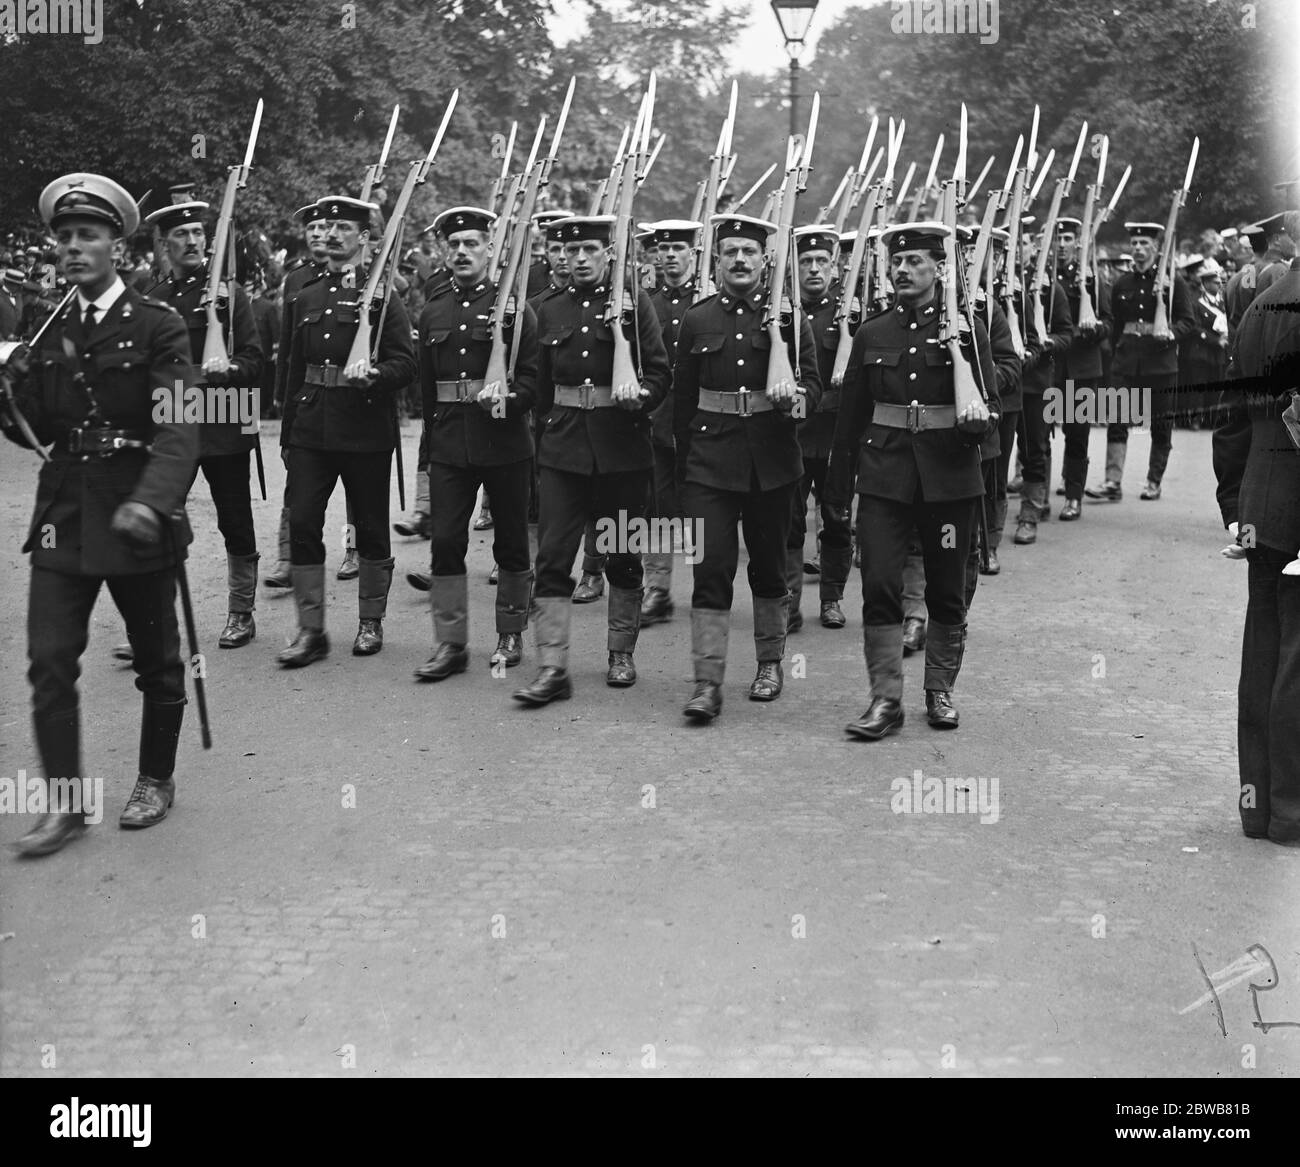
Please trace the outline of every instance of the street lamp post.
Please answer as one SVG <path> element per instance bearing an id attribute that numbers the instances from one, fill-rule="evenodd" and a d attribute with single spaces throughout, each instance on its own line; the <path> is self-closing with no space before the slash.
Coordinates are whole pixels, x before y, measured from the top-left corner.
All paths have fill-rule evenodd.
<path id="1" fill-rule="evenodd" d="M 819 0 L 771 0 L 771 5 L 785 42 L 785 47 L 790 59 L 789 89 L 790 93 L 790 136 L 798 135 L 798 91 L 799 57 L 803 49 L 806 36 Z"/>

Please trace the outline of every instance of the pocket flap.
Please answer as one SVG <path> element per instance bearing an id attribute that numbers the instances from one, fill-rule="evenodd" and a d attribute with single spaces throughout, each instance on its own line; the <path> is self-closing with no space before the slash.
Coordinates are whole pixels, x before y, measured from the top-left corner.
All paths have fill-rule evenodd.
<path id="1" fill-rule="evenodd" d="M 721 333 L 714 334 L 699 334 L 694 338 L 690 352 L 693 354 L 712 353 L 721 351 L 725 340 L 725 334 Z"/>

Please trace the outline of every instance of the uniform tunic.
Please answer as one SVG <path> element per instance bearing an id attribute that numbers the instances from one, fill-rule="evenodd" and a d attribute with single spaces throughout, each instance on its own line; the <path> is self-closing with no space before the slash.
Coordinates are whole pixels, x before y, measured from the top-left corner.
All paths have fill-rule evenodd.
<path id="1" fill-rule="evenodd" d="M 455 282 L 431 296 L 419 322 L 419 361 L 432 501 L 432 571 L 435 576 L 463 575 L 468 541 L 467 527 L 479 486 L 486 482 L 494 514 L 494 560 L 506 572 L 528 572 L 527 507 L 530 487 L 533 441 L 528 418 L 534 403 L 537 358 L 536 319 L 532 308 L 525 306 L 518 358 L 502 417 L 493 417 L 478 404 L 474 391 L 465 402 L 437 401 L 437 382 L 483 381 L 491 352 L 490 319 L 497 292 L 495 284 L 485 281 L 468 289 Z M 513 326 L 505 331 L 508 349 L 513 341 Z"/>

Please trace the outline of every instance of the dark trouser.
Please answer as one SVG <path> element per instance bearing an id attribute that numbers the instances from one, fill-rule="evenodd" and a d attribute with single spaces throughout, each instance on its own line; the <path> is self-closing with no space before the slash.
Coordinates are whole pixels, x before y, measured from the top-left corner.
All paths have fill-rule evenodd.
<path id="1" fill-rule="evenodd" d="M 287 495 L 290 512 L 291 559 L 294 565 L 322 564 L 325 560 L 323 533 L 327 504 L 337 481 L 341 478 L 351 511 L 356 550 L 362 560 L 379 561 L 390 559 L 388 515 L 391 451 L 348 453 L 289 447 Z"/>
<path id="2" fill-rule="evenodd" d="M 78 681 L 81 657 L 88 642 L 89 619 L 102 583 L 106 585 L 125 623 L 132 650 L 137 689 L 150 701 L 165 704 L 185 702 L 185 671 L 180 652 L 180 638 L 175 608 L 176 578 L 174 568 L 146 574 L 105 578 L 73 575 L 32 567 L 28 612 L 28 678 L 32 686 L 33 717 L 37 742 L 47 778 L 81 777 Z"/>
<path id="3" fill-rule="evenodd" d="M 859 500 L 858 535 L 862 547 L 863 617 L 866 626 L 901 625 L 903 619 L 902 584 L 904 559 L 913 527 L 920 537 L 925 567 L 925 600 L 930 619 L 944 625 L 962 625 L 965 621 L 965 568 L 975 516 L 976 499 L 928 503 L 922 499 L 919 490 L 912 504 L 862 494 Z"/>
<path id="4" fill-rule="evenodd" d="M 978 584 L 981 559 L 980 530 L 977 509 L 976 518 L 971 527 L 970 551 L 967 559 L 965 585 L 965 607 L 969 609 Z M 986 517 L 989 521 L 989 536 L 991 541 L 991 531 L 990 501 L 994 498 L 995 482 L 997 475 L 997 458 L 992 458 L 981 462 L 981 469 L 986 493 L 982 501 L 986 509 Z"/>
<path id="5" fill-rule="evenodd" d="M 1162 481 L 1171 451 L 1176 381 L 1176 374 L 1150 375 L 1140 378 L 1142 382 L 1141 388 L 1150 388 L 1152 392 L 1151 445 L 1147 478 L 1152 482 L 1158 484 Z M 1107 443 L 1127 444 L 1130 425 L 1113 423 L 1107 427 Z"/>
<path id="6" fill-rule="evenodd" d="M 996 461 L 995 491 L 984 499 L 989 513 L 989 541 L 991 549 L 996 550 L 1001 542 L 1008 508 L 1007 491 L 1014 440 L 1018 427 L 1021 410 L 1012 410 L 1001 415 L 999 423 L 1000 453 Z"/>
<path id="7" fill-rule="evenodd" d="M 1063 475 L 1066 499 L 1082 501 L 1089 461 L 1088 449 L 1091 426 L 1087 423 L 1063 422 L 1064 444 Z M 1093 386 L 1076 382 L 1075 390 L 1086 389 L 1089 395 L 1095 391 Z"/>
<path id="8" fill-rule="evenodd" d="M 649 513 L 654 518 L 678 518 L 681 514 L 681 507 L 676 480 L 676 458 L 674 448 L 657 444 L 653 446 L 654 464 Z M 646 554 L 644 560 L 646 587 L 671 591 L 673 560 L 672 551 L 662 549 Z"/>
<path id="9" fill-rule="evenodd" d="M 200 458 L 195 471 L 201 470 L 208 484 L 216 511 L 219 530 L 223 536 L 227 553 L 234 556 L 250 556 L 257 552 L 250 491 L 250 468 L 251 450 L 238 453 Z"/>
<path id="10" fill-rule="evenodd" d="M 584 574 L 593 575 L 601 575 L 605 573 L 607 565 L 607 557 L 597 551 L 597 545 L 598 533 L 596 527 L 596 520 L 599 516 L 592 514 L 585 524 L 583 540 L 583 555 L 582 570 Z M 642 509 L 639 513 L 644 513 L 645 500 L 642 500 Z M 647 489 L 649 492 L 649 479 L 647 475 Z"/>
<path id="11" fill-rule="evenodd" d="M 1265 545 L 1249 550 L 1249 585 L 1238 696 L 1238 743 L 1241 798 L 1239 809 L 1244 832 L 1280 841 L 1300 840 L 1300 577 L 1283 576 L 1281 570 L 1294 556 Z"/>
<path id="12" fill-rule="evenodd" d="M 536 568 L 536 593 L 537 598 L 570 597 L 574 589 L 571 568 L 589 518 L 605 518 L 617 524 L 620 510 L 625 512 L 628 520 L 645 514 L 651 469 L 605 474 L 583 475 L 542 467 L 540 473 L 539 543 Z M 639 554 L 610 553 L 605 564 L 611 586 L 615 588 L 634 591 L 642 588 L 643 570 Z"/>
<path id="13" fill-rule="evenodd" d="M 685 484 L 682 501 L 685 515 L 694 520 L 700 545 L 695 549 L 700 561 L 694 565 L 693 609 L 729 611 L 733 601 L 735 576 L 739 560 L 738 522 L 749 557 L 747 572 L 752 595 L 759 599 L 783 599 L 788 593 L 785 577 L 785 564 L 794 497 L 799 483 L 792 482 L 768 491 L 760 490 L 755 477 L 748 492 L 727 491 L 691 482 Z"/>
<path id="14" fill-rule="evenodd" d="M 822 525 L 819 541 L 820 559 L 820 599 L 822 603 L 841 600 L 852 562 L 852 539 L 848 516 L 825 504 L 828 459 L 804 457 L 803 461 L 805 472 L 798 485 L 794 501 L 788 547 L 801 555 L 806 541 L 808 496 L 815 491 L 819 503 Z"/>
<path id="15" fill-rule="evenodd" d="M 494 499 L 493 556 L 501 571 L 523 573 L 530 569 L 527 511 L 532 471 L 531 460 L 506 465 L 458 467 L 435 462 L 428 464 L 432 505 L 431 568 L 433 576 L 464 576 L 469 536 L 468 531 L 480 485 L 484 485 Z"/>
<path id="16" fill-rule="evenodd" d="M 1043 483 L 1047 481 L 1050 439 L 1048 426 L 1044 414 L 1044 396 L 1025 391 L 1023 408 L 1019 417 L 1020 454 L 1022 463 L 1022 478 L 1025 483 Z"/>

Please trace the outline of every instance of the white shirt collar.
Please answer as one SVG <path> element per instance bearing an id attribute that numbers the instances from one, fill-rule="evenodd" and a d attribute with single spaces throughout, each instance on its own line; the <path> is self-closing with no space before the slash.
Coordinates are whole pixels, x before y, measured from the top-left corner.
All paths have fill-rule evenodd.
<path id="1" fill-rule="evenodd" d="M 97 322 L 103 320 L 106 313 L 116 302 L 125 291 L 125 285 L 120 276 L 115 275 L 114 281 L 107 290 L 94 301 Z M 83 317 L 87 304 L 92 303 L 83 294 L 79 287 L 77 295 L 78 307 Z"/>

